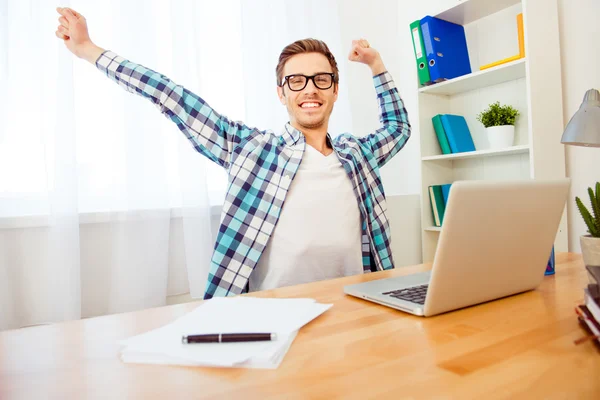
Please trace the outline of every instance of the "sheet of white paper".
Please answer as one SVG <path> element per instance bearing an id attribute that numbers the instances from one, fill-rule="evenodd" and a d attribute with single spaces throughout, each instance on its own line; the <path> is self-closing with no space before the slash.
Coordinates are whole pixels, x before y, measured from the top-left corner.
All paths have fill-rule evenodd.
<path id="1" fill-rule="evenodd" d="M 242 363 L 233 365 L 233 367 L 251 368 L 274 369 L 278 368 L 288 351 L 296 337 L 298 332 L 297 331 L 290 334 L 285 344 L 281 346 L 274 352 L 272 354 L 266 353 L 253 357 L 247 361 Z"/>
<path id="2" fill-rule="evenodd" d="M 332 304 L 320 304 L 311 299 L 266 299 L 247 297 L 236 297 L 232 298 L 214 298 L 204 303 L 191 312 L 165 326 L 125 340 L 120 343 L 126 346 L 121 355 L 123 362 L 174 364 L 185 365 L 239 366 L 261 368 L 275 368 L 279 365 L 294 339 L 298 329 L 330 308 Z M 191 334 L 218 333 L 239 333 L 242 332 L 265 332 L 278 334 L 275 341 L 259 342 L 186 344 L 181 343 L 181 336 Z"/>
<path id="3" fill-rule="evenodd" d="M 199 362 L 167 355 L 143 352 L 138 352 L 127 349 L 121 352 L 121 358 L 123 362 L 129 363 L 152 364 L 187 366 L 200 366 L 223 367 L 244 368 L 267 369 L 274 369 L 278 368 L 294 340 L 298 332 L 294 332 L 286 338 L 284 345 L 278 347 L 276 351 L 264 353 L 251 358 L 244 362 L 235 364 L 223 364 Z"/>
<path id="4" fill-rule="evenodd" d="M 242 297 L 225 298 L 221 297 L 212 299 L 197 308 L 194 318 L 196 324 L 189 333 L 212 333 L 216 332 L 227 333 L 250 332 L 266 332 L 287 333 L 296 331 L 331 307 L 333 305 L 316 303 L 314 299 L 282 299 Z"/>

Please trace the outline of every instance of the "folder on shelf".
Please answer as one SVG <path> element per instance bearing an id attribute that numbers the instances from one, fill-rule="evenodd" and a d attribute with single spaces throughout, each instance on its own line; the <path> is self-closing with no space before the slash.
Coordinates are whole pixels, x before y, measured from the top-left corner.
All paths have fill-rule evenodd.
<path id="1" fill-rule="evenodd" d="M 440 147 L 442 154 L 451 154 L 452 152 L 449 145 L 443 126 L 441 119 L 441 113 L 432 118 L 433 127 L 437 137 Z"/>
<path id="2" fill-rule="evenodd" d="M 443 198 L 443 194 L 442 190 L 441 185 L 430 185 L 429 188 L 429 194 L 432 211 L 434 223 L 435 226 L 440 227 L 442 226 L 445 212 L 445 207 Z"/>
<path id="3" fill-rule="evenodd" d="M 484 65 L 480 67 L 480 70 L 483 70 L 503 64 L 510 62 L 515 61 L 523 57 L 519 56 L 521 55 L 516 55 Z"/>
<path id="4" fill-rule="evenodd" d="M 519 13 L 517 16 L 518 42 L 519 40 L 519 54 L 521 58 L 525 57 L 524 33 L 523 18 L 523 14 Z"/>
<path id="5" fill-rule="evenodd" d="M 522 12 L 517 15 L 517 27 L 518 33 L 519 51 L 518 55 L 513 56 L 487 64 L 480 67 L 480 70 L 484 70 L 492 67 L 506 63 L 520 59 L 525 57 L 524 37 L 523 18 Z"/>
<path id="6" fill-rule="evenodd" d="M 454 78 L 471 73 L 470 63 L 465 34 L 463 26 L 430 16 L 426 16 L 420 20 L 426 56 L 428 64 L 430 77 L 433 82 L 436 82 Z"/>
<path id="7" fill-rule="evenodd" d="M 456 153 L 467 152 L 476 150 L 467 123 L 463 116 L 448 114 L 441 115 L 441 119 L 452 153 Z"/>
<path id="8" fill-rule="evenodd" d="M 429 71 L 427 63 L 427 58 L 424 51 L 424 47 L 422 34 L 421 29 L 420 20 L 417 20 L 410 24 L 412 42 L 413 40 L 413 48 L 415 56 L 417 67 L 419 81 L 421 85 L 425 85 L 431 82 Z"/>

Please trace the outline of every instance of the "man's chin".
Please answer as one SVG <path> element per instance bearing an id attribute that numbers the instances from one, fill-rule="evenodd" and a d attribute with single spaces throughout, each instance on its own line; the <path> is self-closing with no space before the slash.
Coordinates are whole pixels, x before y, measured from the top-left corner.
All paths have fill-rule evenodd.
<path id="1" fill-rule="evenodd" d="M 311 129 L 316 129 L 322 127 L 324 123 L 324 120 L 320 120 L 318 121 L 299 121 L 299 125 L 304 128 Z"/>
<path id="2" fill-rule="evenodd" d="M 305 128 L 312 129 L 316 129 L 322 127 L 324 124 L 326 119 L 322 117 L 320 118 L 301 118 L 297 119 L 298 124 L 303 127 Z"/>

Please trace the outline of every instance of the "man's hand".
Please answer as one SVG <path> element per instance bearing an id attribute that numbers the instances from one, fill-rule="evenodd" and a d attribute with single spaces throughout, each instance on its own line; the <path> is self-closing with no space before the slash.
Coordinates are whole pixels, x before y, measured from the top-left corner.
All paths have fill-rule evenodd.
<path id="1" fill-rule="evenodd" d="M 364 39 L 358 40 L 352 40 L 352 48 L 348 57 L 350 61 L 363 63 L 367 65 L 371 68 L 373 75 L 377 75 L 381 73 L 386 71 L 384 64 L 378 51 L 370 47 L 370 44 Z"/>
<path id="2" fill-rule="evenodd" d="M 55 33 L 58 38 L 63 40 L 68 50 L 78 57 L 94 63 L 104 50 L 93 44 L 89 36 L 86 19 L 80 14 L 69 8 L 62 8 L 58 7 L 57 12 L 61 15 L 58 19 L 60 24 Z"/>

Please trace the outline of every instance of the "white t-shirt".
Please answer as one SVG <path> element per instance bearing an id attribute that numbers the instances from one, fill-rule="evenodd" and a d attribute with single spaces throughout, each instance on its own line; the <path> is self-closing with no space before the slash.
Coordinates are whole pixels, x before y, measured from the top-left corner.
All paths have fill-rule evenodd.
<path id="1" fill-rule="evenodd" d="M 335 153 L 325 156 L 307 144 L 301 163 L 288 191 L 278 222 L 266 247 L 250 277 L 250 291 L 263 290 L 363 273 L 361 243 L 361 219 L 357 201 L 350 180 Z"/>

